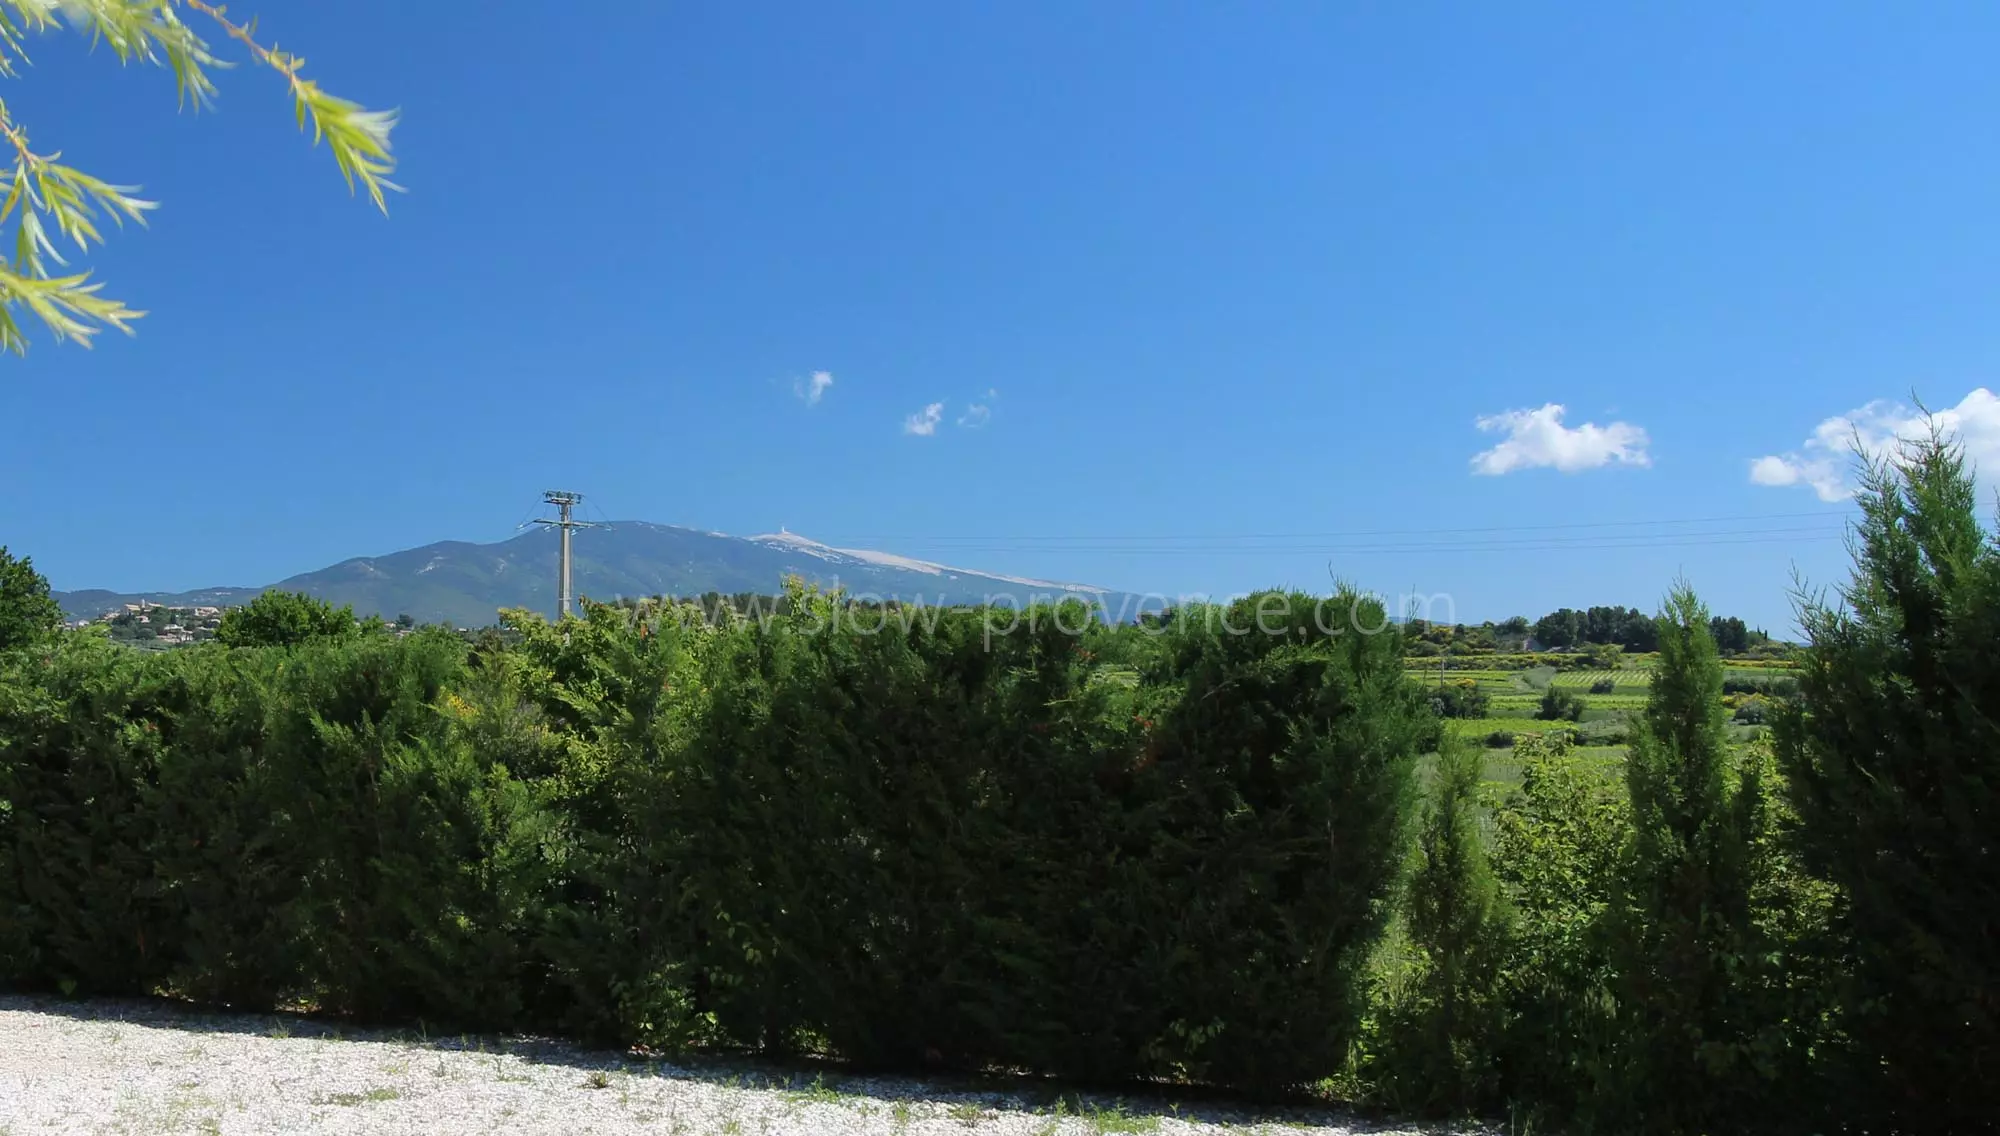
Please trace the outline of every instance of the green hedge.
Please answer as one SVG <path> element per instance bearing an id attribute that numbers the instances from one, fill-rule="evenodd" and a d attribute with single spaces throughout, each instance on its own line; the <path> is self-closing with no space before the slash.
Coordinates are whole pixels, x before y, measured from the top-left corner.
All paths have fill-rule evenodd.
<path id="1" fill-rule="evenodd" d="M 608 607 L 556 628 L 521 618 L 517 644 L 469 650 L 452 635 L 367 635 L 278 647 L 203 647 L 145 656 L 79 633 L 12 660 L 0 686 L 0 982 L 89 993 L 171 992 L 248 1007 L 300 1002 L 369 1019 L 561 1032 L 605 1041 L 829 1049 L 865 1065 L 1002 1065 L 1091 1078 L 1169 1075 L 1261 1088 L 1307 1083 L 1339 1069 L 1362 1013 L 1363 969 L 1391 903 L 1419 742 L 1436 732 L 1421 691 L 1404 680 L 1396 635 L 1327 634 L 1303 596 L 1277 621 L 1255 596 L 1219 620 L 1188 613 L 1162 635 L 1093 624 L 1080 609 L 1045 609 L 1001 635 L 981 612 L 859 614 L 809 595 L 766 623 L 633 618 Z"/>

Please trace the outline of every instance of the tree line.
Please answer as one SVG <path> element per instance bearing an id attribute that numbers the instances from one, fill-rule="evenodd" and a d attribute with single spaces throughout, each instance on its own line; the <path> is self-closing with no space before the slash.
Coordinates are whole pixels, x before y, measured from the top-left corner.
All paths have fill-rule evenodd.
<path id="1" fill-rule="evenodd" d="M 1418 619 L 1409 620 L 1408 635 L 1415 654 L 1436 654 L 1451 650 L 1466 652 L 1523 651 L 1532 646 L 1542 650 L 1565 650 L 1594 646 L 1615 647 L 1635 653 L 1656 652 L 1659 643 L 1656 618 L 1633 607 L 1595 606 L 1583 609 L 1561 608 L 1531 622 L 1525 615 L 1477 624 L 1447 624 Z M 1738 616 L 1709 616 L 1709 631 L 1722 653 L 1734 655 L 1773 645 L 1773 639 L 1763 629 L 1753 628 Z"/>
<path id="2" fill-rule="evenodd" d="M 1797 690 L 1774 699 L 1769 743 L 1728 742 L 1715 623 L 1690 589 L 1676 587 L 1654 621 L 1657 664 L 1624 768 L 1609 775 L 1570 752 L 1560 731 L 1519 740 L 1520 784 L 1495 792 L 1478 754 L 1441 729 L 1427 687 L 1406 677 L 1398 635 L 1331 637 L 1302 617 L 1267 634 L 1230 634 L 1201 619 L 1180 635 L 1051 619 L 990 639 L 977 611 L 957 611 L 881 633 L 804 631 L 835 599 L 799 587 L 775 617 L 638 620 L 604 605 L 557 625 L 515 612 L 508 635 L 472 643 L 436 627 L 398 636 L 298 597 L 259 600 L 220 644 L 137 653 L 49 618 L 31 566 L 0 559 L 0 982 L 81 994 L 162 993 L 241 1006 L 306 1005 L 367 1020 L 557 1033 L 610 1043 L 828 1053 L 872 1068 L 1006 1068 L 1093 1080 L 1163 1078 L 1276 1094 L 1315 1086 L 1400 1112 L 1495 1116 L 1539 1128 L 1658 1132 L 1983 1131 L 2000 1115 L 2000 745 L 2000 564 L 1959 453 L 1935 442 L 1870 475 L 1849 586 L 1802 609 Z"/>

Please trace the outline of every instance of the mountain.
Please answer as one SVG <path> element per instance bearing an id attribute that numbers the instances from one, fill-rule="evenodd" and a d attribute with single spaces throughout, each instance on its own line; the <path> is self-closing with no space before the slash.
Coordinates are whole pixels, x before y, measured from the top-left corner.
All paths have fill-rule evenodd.
<path id="1" fill-rule="evenodd" d="M 787 532 L 746 538 L 634 520 L 581 530 L 573 535 L 574 585 L 577 595 L 599 600 L 660 595 L 692 596 L 708 592 L 773 594 L 792 573 L 827 586 L 843 586 L 851 596 L 941 604 L 996 602 L 1024 605 L 1040 597 L 1072 596 L 1104 602 L 1114 614 L 1137 611 L 1138 596 L 1088 586 L 974 571 L 874 551 L 836 548 Z M 541 528 L 498 543 L 441 542 L 376 557 L 356 558 L 277 582 L 269 587 L 305 592 L 385 619 L 408 613 L 419 621 L 474 627 L 493 624 L 497 610 L 517 606 L 552 614 L 555 605 L 558 537 L 554 530 Z M 175 606 L 243 604 L 266 588 L 217 588 L 191 592 L 126 594 L 95 590 L 55 593 L 70 618 L 88 618 L 141 599 Z"/>

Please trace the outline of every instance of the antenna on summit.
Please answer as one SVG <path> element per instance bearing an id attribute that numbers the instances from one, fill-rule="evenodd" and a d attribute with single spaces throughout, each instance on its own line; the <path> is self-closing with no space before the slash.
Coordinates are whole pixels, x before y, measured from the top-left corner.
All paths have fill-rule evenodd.
<path id="1" fill-rule="evenodd" d="M 570 613 L 572 594 L 572 533 L 576 528 L 597 527 L 590 523 L 572 520 L 572 508 L 583 500 L 583 494 L 562 490 L 548 490 L 543 495 L 544 502 L 558 506 L 559 519 L 536 518 L 534 523 L 558 528 L 560 536 L 558 587 L 558 618 L 567 617 Z"/>

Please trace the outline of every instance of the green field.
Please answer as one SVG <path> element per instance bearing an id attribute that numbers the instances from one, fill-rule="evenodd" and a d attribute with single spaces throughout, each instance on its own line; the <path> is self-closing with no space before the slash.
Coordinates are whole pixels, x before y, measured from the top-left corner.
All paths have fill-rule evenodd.
<path id="1" fill-rule="evenodd" d="M 1499 717 L 1493 716 L 1476 719 L 1450 719 L 1447 724 L 1458 734 L 1476 740 L 1496 731 L 1503 731 L 1516 734 L 1535 733 L 1559 729 L 1574 729 L 1575 723 L 1561 723 L 1542 720 L 1527 715 Z"/>
<path id="2" fill-rule="evenodd" d="M 1561 670 L 1548 666 L 1520 669 L 1477 668 L 1470 659 L 1454 659 L 1441 678 L 1448 683 L 1472 682 L 1487 698 L 1486 715 L 1478 719 L 1450 719 L 1447 724 L 1454 734 L 1480 747 L 1494 733 L 1525 735 L 1560 729 L 1574 731 L 1578 737 L 1576 752 L 1587 756 L 1611 773 L 1621 767 L 1627 753 L 1625 745 L 1602 743 L 1620 740 L 1649 699 L 1652 677 L 1651 656 L 1638 656 L 1617 669 Z M 1586 707 L 1579 722 L 1552 722 L 1535 717 L 1545 690 L 1552 685 L 1581 695 Z M 1510 747 L 1486 748 L 1486 776 L 1489 782 L 1502 785 L 1518 784 L 1520 771 Z M 1726 662 L 1725 671 L 1730 678 L 1774 678 L 1790 669 L 1785 663 L 1757 660 Z M 1405 662 L 1409 678 L 1434 689 L 1441 680 L 1437 661 L 1412 659 Z M 1608 679 L 1615 686 L 1610 694 L 1589 694 L 1590 687 Z"/>
<path id="3" fill-rule="evenodd" d="M 1621 692 L 1628 688 L 1635 690 L 1642 695 L 1650 688 L 1652 673 L 1650 668 L 1633 667 L 1614 670 L 1559 671 L 1551 680 L 1552 685 L 1567 687 L 1580 687 L 1586 689 L 1598 682 L 1608 680 L 1614 683 Z"/>

